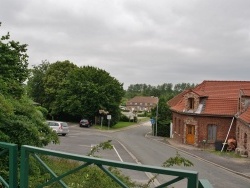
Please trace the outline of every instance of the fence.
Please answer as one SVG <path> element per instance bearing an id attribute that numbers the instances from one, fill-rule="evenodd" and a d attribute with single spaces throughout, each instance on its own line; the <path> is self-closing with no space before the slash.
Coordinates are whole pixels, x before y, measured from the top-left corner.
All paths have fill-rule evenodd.
<path id="1" fill-rule="evenodd" d="M 86 156 L 68 153 L 56 151 L 25 145 L 21 146 L 20 171 L 20 182 L 17 178 L 18 171 L 17 160 L 19 159 L 17 150 L 17 146 L 15 144 L 3 143 L 0 142 L 0 148 L 4 150 L 0 151 L 0 155 L 9 151 L 9 178 L 8 182 L 0 176 L 0 181 L 5 187 L 10 188 L 17 188 L 19 184 L 21 188 L 25 188 L 29 187 L 29 171 L 30 161 L 31 157 L 32 157 L 47 169 L 51 176 L 51 178 L 38 187 L 43 187 L 51 185 L 55 182 L 58 182 L 62 187 L 66 188 L 68 187 L 62 179 L 67 176 L 76 172 L 90 165 L 95 165 L 98 167 L 117 183 L 120 187 L 127 188 L 128 186 L 108 170 L 106 166 L 139 171 L 167 175 L 175 178 L 158 186 L 158 188 L 165 187 L 184 179 L 187 179 L 187 188 L 212 188 L 211 184 L 206 180 L 198 180 L 198 172 L 192 171 L 167 168 L 146 165 L 142 165 L 131 163 L 122 162 L 104 159 Z M 64 173 L 60 175 L 55 174 L 46 164 L 41 158 L 40 155 L 52 156 L 67 159 L 81 162 L 79 166 Z"/>

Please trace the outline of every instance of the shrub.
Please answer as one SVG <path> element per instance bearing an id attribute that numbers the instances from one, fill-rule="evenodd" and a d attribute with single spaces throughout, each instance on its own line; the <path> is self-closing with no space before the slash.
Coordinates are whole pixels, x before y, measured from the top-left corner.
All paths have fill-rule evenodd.
<path id="1" fill-rule="evenodd" d="M 157 128 L 157 136 L 168 137 L 170 137 L 170 123 L 169 123 L 162 121 L 158 121 Z M 154 130 L 156 134 L 156 130 L 154 126 Z"/>
<path id="2" fill-rule="evenodd" d="M 40 111 L 43 115 L 43 116 L 45 119 L 48 115 L 48 110 L 45 108 L 41 106 L 37 106 L 36 109 Z"/>
<path id="3" fill-rule="evenodd" d="M 120 121 L 127 122 L 129 122 L 129 119 L 126 115 L 122 114 L 121 113 L 120 120 Z"/>

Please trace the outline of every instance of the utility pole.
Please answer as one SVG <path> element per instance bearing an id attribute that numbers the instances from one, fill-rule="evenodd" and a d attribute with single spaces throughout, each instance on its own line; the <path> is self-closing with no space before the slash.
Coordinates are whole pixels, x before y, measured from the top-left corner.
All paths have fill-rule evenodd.
<path id="1" fill-rule="evenodd" d="M 157 127 L 158 113 L 158 108 L 159 98 L 157 102 L 156 116 L 156 125 L 155 123 L 156 127 L 156 133 L 155 133 L 157 137 Z"/>

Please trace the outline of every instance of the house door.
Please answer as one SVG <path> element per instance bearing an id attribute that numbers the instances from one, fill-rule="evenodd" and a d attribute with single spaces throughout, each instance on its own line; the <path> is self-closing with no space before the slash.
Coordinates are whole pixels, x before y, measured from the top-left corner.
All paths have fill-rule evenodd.
<path id="1" fill-rule="evenodd" d="M 189 144 L 194 144 L 195 138 L 194 140 L 195 136 L 195 126 L 193 125 L 187 125 L 186 128 L 186 143 Z"/>

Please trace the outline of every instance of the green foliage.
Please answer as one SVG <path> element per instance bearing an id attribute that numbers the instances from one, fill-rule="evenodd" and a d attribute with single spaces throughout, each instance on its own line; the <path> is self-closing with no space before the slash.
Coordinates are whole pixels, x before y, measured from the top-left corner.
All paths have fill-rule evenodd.
<path id="1" fill-rule="evenodd" d="M 92 67 L 87 66 L 85 67 L 81 67 L 70 72 L 67 78 L 67 80 L 63 85 L 63 89 L 58 96 L 58 100 L 60 100 L 61 106 L 64 112 L 76 117 L 83 117 L 93 119 L 95 115 L 99 115 L 99 111 L 100 109 L 108 111 L 112 116 L 111 122 L 117 122 L 119 117 L 120 112 L 119 107 L 120 102 L 124 93 L 122 86 L 117 80 L 109 75 L 106 71 Z"/>
<path id="2" fill-rule="evenodd" d="M 114 188 L 119 187 L 118 184 L 99 168 L 96 166 L 92 165 L 79 170 L 73 174 L 69 175 L 62 179 L 68 186 L 70 188 L 81 188 L 85 187 L 94 188 L 98 187 L 99 188 L 107 188 L 105 187 Z M 54 157 L 40 156 L 47 166 L 51 168 L 55 174 L 60 175 L 68 171 L 79 167 L 80 163 L 75 161 Z M 37 164 L 34 160 L 35 159 L 30 157 L 32 167 L 29 172 L 30 176 L 29 174 L 30 179 L 29 184 L 30 187 L 37 187 L 42 184 L 53 178 L 41 164 Z M 129 187 L 138 187 L 138 185 L 130 179 L 130 177 L 123 175 L 119 169 L 112 167 L 107 168 L 111 173 L 117 177 Z M 101 150 L 114 149 L 111 143 L 112 139 L 99 144 L 92 148 L 92 149 L 88 155 L 98 157 L 98 156 L 94 155 Z M 51 185 L 45 187 L 56 188 L 62 186 L 56 182 Z"/>
<path id="3" fill-rule="evenodd" d="M 27 92 L 29 97 L 30 97 L 36 102 L 43 106 L 45 105 L 46 100 L 45 85 L 44 87 L 45 82 L 44 81 L 46 72 L 48 69 L 50 65 L 51 64 L 47 61 L 42 61 L 42 64 L 41 64 L 37 66 L 33 66 L 33 69 L 31 69 L 31 73 L 32 73 L 28 80 L 27 85 Z"/>
<path id="4" fill-rule="evenodd" d="M 188 167 L 193 166 L 193 163 L 187 159 L 183 157 L 177 152 L 176 151 L 176 155 L 175 157 L 171 157 L 164 162 L 162 166 L 165 167 L 171 167 L 176 165 L 179 166 L 183 165 L 184 167 Z M 154 175 L 151 179 L 147 182 L 148 183 L 144 185 L 141 187 L 146 188 L 150 187 L 150 184 L 156 179 L 159 174 Z"/>
<path id="5" fill-rule="evenodd" d="M 174 88 L 174 93 L 176 94 L 180 93 L 185 90 L 188 89 L 193 88 L 197 85 L 193 83 L 192 84 L 188 83 L 179 83 L 175 85 Z"/>
<path id="6" fill-rule="evenodd" d="M 36 109 L 40 111 L 42 114 L 45 119 L 48 115 L 48 110 L 45 108 L 41 106 L 37 106 Z"/>
<path id="7" fill-rule="evenodd" d="M 168 105 L 167 106 L 167 101 L 170 99 L 167 97 L 162 96 L 159 98 L 158 109 L 157 127 L 157 136 L 161 136 L 168 137 L 170 136 L 170 126 L 171 118 L 172 118 L 170 109 Z M 156 117 L 157 115 L 157 107 L 155 107 L 151 112 L 153 117 Z M 155 131 L 156 131 L 156 128 L 152 129 Z"/>
<path id="8" fill-rule="evenodd" d="M 25 94 L 25 88 L 23 83 L 27 78 L 29 74 L 28 65 L 28 56 L 26 53 L 26 44 L 23 45 L 16 41 L 10 40 L 9 32 L 7 35 L 0 37 L 0 106 L 0 140 L 3 142 L 8 142 L 15 143 L 19 145 L 25 144 L 42 147 L 46 145 L 52 141 L 58 142 L 58 138 L 56 134 L 45 124 L 45 120 L 41 112 L 42 111 L 37 110 L 33 103 Z"/>
<path id="9" fill-rule="evenodd" d="M 51 64 L 45 62 L 41 65 L 34 67 L 33 74 L 28 83 L 28 94 L 37 102 L 48 109 L 50 115 L 56 119 L 59 119 L 63 117 L 71 118 L 78 121 L 81 118 L 87 118 L 93 120 L 95 116 L 99 116 L 99 110 L 107 110 L 111 116 L 112 114 L 111 126 L 118 122 L 120 115 L 120 111 L 119 106 L 124 94 L 123 86 L 114 78 L 109 75 L 106 71 L 90 66 L 78 67 L 68 61 L 58 62 Z M 107 124 L 107 120 L 104 120 L 104 124 Z"/>
<path id="10" fill-rule="evenodd" d="M 145 84 L 133 84 L 128 87 L 125 97 L 128 99 L 132 98 L 136 96 L 153 96 L 157 97 L 164 96 L 169 98 L 170 99 L 175 95 L 187 89 L 189 89 L 195 87 L 195 84 L 185 83 L 181 83 L 174 85 L 171 83 L 163 83 L 165 84 L 154 86 L 153 86 Z"/>
<path id="11" fill-rule="evenodd" d="M 129 117 L 125 116 L 127 115 L 121 114 L 120 119 L 120 121 L 125 122 L 129 122 L 129 120 L 130 122 Z"/>
<path id="12" fill-rule="evenodd" d="M 77 68 L 77 66 L 72 63 L 68 61 L 62 61 L 64 62 L 57 61 L 57 62 L 50 65 L 49 66 L 46 71 L 45 74 L 43 81 L 44 81 L 44 94 L 45 92 L 44 101 L 44 107 L 46 107 L 49 111 L 49 113 L 53 116 L 57 115 L 61 112 L 63 112 L 62 102 L 60 97 L 64 91 L 65 90 L 64 85 L 67 80 L 67 76 L 72 70 Z"/>
<path id="13" fill-rule="evenodd" d="M 175 165 L 179 166 L 183 165 L 184 167 L 188 167 L 193 166 L 193 163 L 187 159 L 186 160 L 183 156 L 182 158 L 181 155 L 177 152 L 176 151 L 176 155 L 175 157 L 171 157 L 164 162 L 162 166 L 165 167 L 170 167 Z"/>
<path id="14" fill-rule="evenodd" d="M 57 143 L 58 139 L 57 135 L 48 127 L 42 114 L 40 111 L 38 111 L 31 101 L 25 97 L 23 97 L 19 100 L 4 99 L 5 104 L 8 104 L 9 110 L 2 114 L 0 121 L 0 129 L 1 141 L 5 142 L 9 142 L 18 144 L 19 146 L 24 144 L 42 147 L 53 141 Z"/>
<path id="15" fill-rule="evenodd" d="M 5 95 L 8 94 L 12 95 L 13 97 L 18 98 L 24 93 L 24 90 L 22 84 L 27 78 L 29 74 L 28 65 L 28 55 L 26 54 L 27 48 L 26 50 L 27 46 L 26 44 L 21 44 L 18 42 L 11 40 L 10 39 L 10 35 L 8 32 L 7 34 L 1 37 L 0 38 L 0 87 L 0 92 Z"/>
<path id="16" fill-rule="evenodd" d="M 109 149 L 109 150 L 113 149 L 113 145 L 111 145 L 112 140 L 107 140 L 109 141 L 103 142 L 93 147 L 89 153 L 89 154 L 86 155 L 96 157 L 98 156 L 95 156 L 95 153 L 100 151 L 101 149 L 104 150 Z"/>
<path id="17" fill-rule="evenodd" d="M 157 136 L 168 137 L 170 137 L 170 123 L 168 123 L 165 121 L 158 121 L 157 128 Z M 154 126 L 154 131 L 155 131 L 153 135 L 156 135 L 156 129 Z"/>
<path id="18" fill-rule="evenodd" d="M 101 169 L 96 166 L 91 165 L 80 170 L 71 175 L 67 176 L 62 179 L 67 185 L 70 188 L 86 188 L 84 187 L 93 188 L 108 188 L 106 187 L 112 188 L 116 188 L 120 186 L 106 174 Z M 79 166 L 78 162 L 67 160 L 65 159 L 53 158 L 45 158 L 44 162 L 57 174 L 59 175 Z M 37 174 L 34 170 L 33 172 L 36 173 L 32 176 L 30 176 L 29 187 L 37 187 L 51 178 L 50 174 L 43 169 L 38 169 Z M 130 187 L 136 187 L 136 185 L 129 177 L 122 174 L 121 171 L 115 168 L 110 167 L 107 169 L 127 185 Z M 56 188 L 61 187 L 61 185 L 57 183 L 53 183 L 53 184 L 45 187 Z"/>

